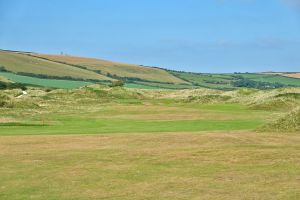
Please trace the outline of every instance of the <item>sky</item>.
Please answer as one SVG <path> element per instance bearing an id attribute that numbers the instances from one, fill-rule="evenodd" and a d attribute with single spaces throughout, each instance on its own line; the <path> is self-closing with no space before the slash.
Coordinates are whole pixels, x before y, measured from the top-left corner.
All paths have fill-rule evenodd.
<path id="1" fill-rule="evenodd" d="M 53 0 L 49 1 L 37 0 L 0 0 L 0 49 L 18 50 L 45 53 L 58 54 L 62 52 L 69 55 L 100 58 L 110 60 L 185 71 L 218 73 L 223 72 L 251 72 L 274 71 L 300 71 L 300 0 Z"/>

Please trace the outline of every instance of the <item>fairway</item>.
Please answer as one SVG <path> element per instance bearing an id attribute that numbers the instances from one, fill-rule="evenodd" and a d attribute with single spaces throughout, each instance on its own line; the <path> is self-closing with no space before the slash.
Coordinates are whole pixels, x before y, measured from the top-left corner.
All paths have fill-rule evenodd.
<path id="1" fill-rule="evenodd" d="M 29 112 L 26 121 L 16 118 L 16 122 L 22 123 L 0 123 L 0 135 L 33 135 L 64 134 L 79 134 L 132 133 L 171 132 L 182 132 L 186 131 L 190 132 L 201 131 L 213 131 L 248 130 L 255 129 L 264 122 L 263 117 L 271 112 L 254 111 L 235 105 L 225 105 L 203 106 L 199 107 L 194 105 L 187 107 L 181 104 L 168 106 L 156 105 L 149 106 L 139 105 L 103 105 L 80 115 L 73 113 L 68 113 L 68 110 L 58 110 L 55 112 L 47 114 L 35 114 L 33 117 Z"/>
<path id="2" fill-rule="evenodd" d="M 239 132 L 196 132 L 192 134 L 187 132 L 158 134 L 135 134 L 92 136 L 12 136 L 2 137 L 0 141 L 0 199 L 10 200 L 15 199 L 117 199 L 121 200 L 148 199 L 227 199 L 287 199 L 296 200 L 300 198 L 299 178 L 300 174 L 300 138 L 299 134 L 263 134 L 252 132 Z"/>
<path id="3" fill-rule="evenodd" d="M 267 133 L 259 130 L 267 124 L 269 125 L 287 114 L 287 108 L 278 110 L 273 102 L 284 101 L 289 102 L 290 109 L 300 105 L 298 96 L 300 92 L 297 88 L 262 91 L 245 90 L 224 92 L 213 90 L 151 90 L 112 88 L 102 85 L 91 85 L 80 88 L 68 90 L 60 89 L 48 92 L 37 88 L 29 88 L 26 95 L 16 99 L 21 90 L 1 90 L 0 143 L 0 199 L 10 200 L 31 199 L 60 199 L 64 200 L 107 199 L 133 200 L 138 199 L 211 199 L 287 199 L 296 200 L 300 198 L 299 180 L 300 176 L 300 137 L 298 128 L 293 132 L 268 129 Z"/>
<path id="4" fill-rule="evenodd" d="M 0 1 L 0 200 L 300 200 L 300 35 L 299 22 L 300 0 L 271 0 L 267 1 L 245 0 L 140 1 L 136 0 L 128 1 L 115 0 L 109 1 L 66 1 L 60 0 L 42 1 Z"/>

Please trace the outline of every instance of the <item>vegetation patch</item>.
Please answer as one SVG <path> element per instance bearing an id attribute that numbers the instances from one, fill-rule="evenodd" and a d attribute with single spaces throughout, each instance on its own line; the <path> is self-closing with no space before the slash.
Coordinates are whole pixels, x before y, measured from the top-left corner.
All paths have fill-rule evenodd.
<path id="1" fill-rule="evenodd" d="M 184 101 L 187 102 L 195 102 L 208 104 L 209 103 L 216 103 L 225 102 L 231 99 L 232 97 L 230 96 L 216 95 L 210 94 L 212 95 L 195 96 L 190 96 Z"/>
<path id="2" fill-rule="evenodd" d="M 300 131 L 300 107 L 293 109 L 291 112 L 285 115 L 279 119 L 274 122 L 271 123 L 264 126 L 261 130 L 268 131 L 287 132 L 293 132 Z"/>
<path id="3" fill-rule="evenodd" d="M 34 126 L 49 126 L 46 124 L 35 124 L 25 123 L 13 122 L 9 122 L 7 123 L 0 123 L 0 126 L 13 127 L 17 127 L 21 126 L 26 127 L 31 126 L 29 127 Z"/>
<path id="4" fill-rule="evenodd" d="M 0 72 L 0 75 L 5 77 L 10 80 L 20 83 L 20 85 L 25 84 L 29 85 L 45 87 L 52 88 L 56 88 L 71 89 L 80 87 L 92 84 L 94 83 L 84 81 L 80 81 L 62 80 L 56 80 L 39 78 L 26 76 L 20 75 L 15 74 L 7 72 Z"/>

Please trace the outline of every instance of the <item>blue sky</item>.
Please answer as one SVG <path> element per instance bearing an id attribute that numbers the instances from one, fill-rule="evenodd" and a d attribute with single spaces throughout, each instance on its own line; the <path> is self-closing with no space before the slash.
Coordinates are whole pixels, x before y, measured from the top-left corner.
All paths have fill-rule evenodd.
<path id="1" fill-rule="evenodd" d="M 63 52 L 70 55 L 75 55 L 100 58 L 131 63 L 163 67 L 171 69 L 200 72 L 236 72 L 279 71 L 300 71 L 300 0 L 84 0 L 53 0 L 49 1 L 33 0 L 0 0 L 0 48 L 5 49 L 29 51 L 48 53 L 58 53 Z"/>

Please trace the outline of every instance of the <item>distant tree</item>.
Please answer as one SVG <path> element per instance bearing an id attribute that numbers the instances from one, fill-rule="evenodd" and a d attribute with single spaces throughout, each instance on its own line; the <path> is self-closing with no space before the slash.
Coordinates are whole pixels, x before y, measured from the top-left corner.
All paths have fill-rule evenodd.
<path id="1" fill-rule="evenodd" d="M 8 71 L 4 66 L 0 66 L 0 72 L 8 72 Z"/>

